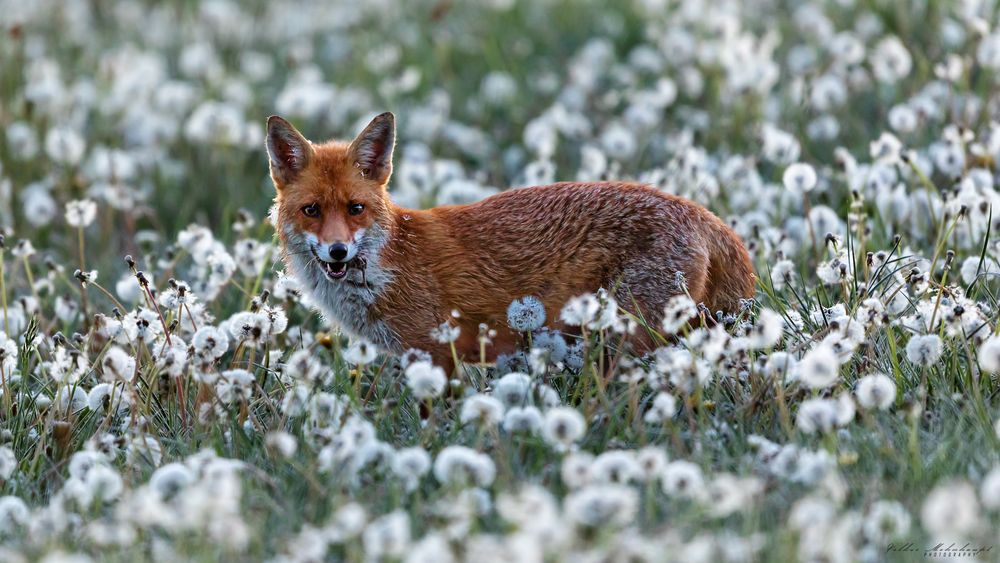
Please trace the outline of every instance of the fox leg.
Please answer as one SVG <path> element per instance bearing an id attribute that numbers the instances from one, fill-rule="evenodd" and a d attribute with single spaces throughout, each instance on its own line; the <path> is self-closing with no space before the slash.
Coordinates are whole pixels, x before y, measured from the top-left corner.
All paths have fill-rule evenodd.
<path id="1" fill-rule="evenodd" d="M 704 300 L 708 281 L 709 256 L 707 252 L 690 251 L 679 260 L 656 260 L 657 256 L 671 255 L 661 251 L 649 253 L 625 267 L 621 279 L 616 288 L 615 296 L 622 308 L 639 320 L 640 325 L 631 339 L 633 349 L 640 353 L 649 351 L 663 342 L 652 333 L 662 331 L 661 324 L 665 309 L 671 298 L 681 294 L 688 294 L 697 304 Z"/>

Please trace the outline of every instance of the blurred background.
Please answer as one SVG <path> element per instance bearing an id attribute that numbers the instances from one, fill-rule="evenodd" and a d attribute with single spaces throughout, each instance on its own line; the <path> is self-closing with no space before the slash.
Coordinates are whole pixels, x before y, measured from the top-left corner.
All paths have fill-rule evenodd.
<path id="1" fill-rule="evenodd" d="M 137 244 L 158 244 L 194 221 L 210 227 L 220 239 L 232 241 L 232 224 L 260 221 L 272 196 L 261 139 L 266 116 L 281 113 L 313 140 L 353 136 L 376 112 L 394 110 L 400 126 L 392 193 L 401 205 L 416 206 L 473 201 L 510 186 L 565 180 L 638 179 L 704 202 L 720 215 L 746 218 L 740 234 L 749 235 L 752 225 L 779 225 L 802 204 L 798 197 L 765 188 L 795 159 L 833 162 L 837 145 L 864 153 L 883 127 L 892 102 L 915 95 L 931 101 L 942 92 L 923 90 L 944 52 L 969 40 L 963 5 L 937 2 L 826 2 L 641 0 L 613 2 L 590 0 L 243 1 L 225 0 L 0 0 L 0 223 L 7 232 L 55 252 L 72 247 L 75 234 L 61 226 L 64 203 L 85 197 L 99 202 L 98 228 L 87 230 L 114 259 Z M 822 195 L 821 202 L 845 212 L 844 192 Z M 989 90 L 970 74 L 971 92 Z"/>

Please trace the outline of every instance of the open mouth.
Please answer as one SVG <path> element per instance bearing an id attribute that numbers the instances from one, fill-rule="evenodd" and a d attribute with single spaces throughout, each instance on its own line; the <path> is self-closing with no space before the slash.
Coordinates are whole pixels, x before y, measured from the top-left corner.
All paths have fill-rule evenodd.
<path id="1" fill-rule="evenodd" d="M 326 276 L 332 279 L 338 279 L 342 278 L 347 274 L 348 266 L 348 262 L 328 262 L 319 260 L 321 267 Z"/>
<path id="2" fill-rule="evenodd" d="M 343 262 L 339 261 L 329 262 L 321 259 L 314 249 L 310 249 L 316 261 L 320 266 L 321 269 L 328 278 L 332 280 L 338 280 L 343 278 L 346 276 L 350 262 Z"/>

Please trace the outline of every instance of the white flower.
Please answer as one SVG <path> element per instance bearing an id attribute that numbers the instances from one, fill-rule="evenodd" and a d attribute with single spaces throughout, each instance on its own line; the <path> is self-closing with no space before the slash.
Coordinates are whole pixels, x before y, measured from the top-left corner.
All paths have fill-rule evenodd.
<path id="1" fill-rule="evenodd" d="M 283 375 L 292 380 L 299 381 L 306 383 L 312 383 L 321 380 L 327 383 L 332 379 L 333 371 L 330 367 L 326 366 L 317 359 L 314 352 L 308 349 L 300 349 L 293 353 L 286 361 L 283 370 Z"/>
<path id="2" fill-rule="evenodd" d="M 495 465 L 489 456 L 464 446 L 453 445 L 445 448 L 437 455 L 433 467 L 434 476 L 441 484 L 453 484 L 486 487 L 492 483 L 496 472 Z"/>
<path id="3" fill-rule="evenodd" d="M 583 437 L 586 430 L 586 423 L 582 415 L 575 409 L 568 407 L 558 407 L 547 410 L 542 431 L 543 438 L 549 443 L 561 451 L 566 450 Z"/>
<path id="4" fill-rule="evenodd" d="M 795 279 L 795 263 L 790 260 L 780 260 L 771 267 L 771 285 L 773 285 L 775 291 L 781 291 L 785 289 L 789 283 Z"/>
<path id="5" fill-rule="evenodd" d="M 984 507 L 993 511 L 1000 511 L 1000 465 L 996 465 L 983 479 L 980 488 L 980 494 Z"/>
<path id="6" fill-rule="evenodd" d="M 410 521 L 407 513 L 401 510 L 396 510 L 371 522 L 365 529 L 362 537 L 366 560 L 376 561 L 392 559 L 398 559 L 405 554 L 411 543 Z"/>
<path id="7" fill-rule="evenodd" d="M 11 531 L 28 524 L 30 519 L 31 513 L 26 503 L 18 497 L 10 495 L 0 497 L 0 529 Z"/>
<path id="8" fill-rule="evenodd" d="M 77 382 L 86 372 L 89 368 L 89 364 L 84 356 L 75 350 L 71 350 L 64 346 L 60 345 L 55 348 L 49 361 L 45 363 L 48 375 L 55 381 L 62 384 L 71 384 Z M 82 389 L 76 388 L 82 393 Z"/>
<path id="9" fill-rule="evenodd" d="M 11 249 L 11 253 L 14 257 L 21 258 L 29 257 L 35 255 L 37 251 L 30 240 L 24 239 L 19 239 L 15 246 Z"/>
<path id="10" fill-rule="evenodd" d="M 8 446 L 0 446 L 0 479 L 6 481 L 11 478 L 18 466 L 18 462 L 12 449 Z"/>
<path id="11" fill-rule="evenodd" d="M 9 379 L 13 373 L 18 361 L 18 349 L 16 341 L 8 337 L 6 333 L 0 330 L 0 369 L 4 378 Z"/>
<path id="12" fill-rule="evenodd" d="M 746 509 L 755 504 L 764 487 L 763 481 L 756 477 L 738 477 L 729 473 L 719 473 L 711 481 L 707 489 L 705 503 L 713 516 L 722 518 Z"/>
<path id="13" fill-rule="evenodd" d="M 162 333 L 162 324 L 159 317 L 156 312 L 148 309 L 138 309 L 131 312 L 124 317 L 122 321 L 122 325 L 127 341 L 132 342 L 144 342 L 148 344 L 155 342 Z"/>
<path id="14" fill-rule="evenodd" d="M 780 342 L 783 335 L 785 322 L 783 317 L 779 313 L 767 308 L 762 308 L 758 315 L 756 322 L 747 334 L 747 348 L 756 350 L 772 348 Z"/>
<path id="15" fill-rule="evenodd" d="M 764 123 L 762 131 L 762 136 L 763 144 L 761 151 L 765 159 L 778 165 L 790 164 L 798 160 L 801 152 L 801 147 L 797 139 L 792 135 L 776 127 L 770 123 Z"/>
<path id="16" fill-rule="evenodd" d="M 840 363 L 834 350 L 828 344 L 820 343 L 807 352 L 799 362 L 797 371 L 799 380 L 809 387 L 815 389 L 820 389 L 829 387 L 835 383 L 839 376 Z"/>
<path id="17" fill-rule="evenodd" d="M 244 311 L 234 313 L 226 323 L 229 332 L 235 340 L 246 343 L 255 344 L 260 344 L 266 340 L 269 332 L 270 321 L 266 315 L 259 313 Z"/>
<path id="18" fill-rule="evenodd" d="M 884 374 L 879 373 L 862 377 L 857 383 L 857 387 L 855 393 L 859 403 L 863 408 L 884 410 L 890 407 L 895 400 L 896 394 L 896 386 L 893 380 Z"/>
<path id="19" fill-rule="evenodd" d="M 415 397 L 420 400 L 429 399 L 439 396 L 443 391 L 447 382 L 446 376 L 444 370 L 426 361 L 420 361 L 410 364 L 405 371 L 406 383 Z"/>
<path id="20" fill-rule="evenodd" d="M 358 339 L 353 341 L 343 353 L 343 357 L 346 362 L 353 365 L 369 364 L 375 360 L 377 352 L 374 346 L 370 343 L 363 340 Z"/>
<path id="21" fill-rule="evenodd" d="M 420 480 L 429 470 L 431 466 L 431 459 L 429 454 L 421 447 L 412 447 L 398 450 L 392 461 L 392 472 L 403 481 L 408 491 L 415 490 Z"/>
<path id="22" fill-rule="evenodd" d="M 195 333 L 192 340 L 192 344 L 196 354 L 214 360 L 222 357 L 228 349 L 229 343 L 229 336 L 222 330 L 213 326 L 205 326 L 200 328 Z"/>
<path id="23" fill-rule="evenodd" d="M 963 538 L 978 531 L 981 526 L 981 510 L 974 488 L 966 481 L 956 480 L 937 485 L 924 499 L 921 511 L 921 520 L 925 529 L 934 537 L 947 538 Z"/>
<path id="24" fill-rule="evenodd" d="M 216 384 L 216 391 L 219 401 L 225 404 L 229 404 L 238 401 L 246 401 L 251 397 L 253 390 L 253 386 L 255 379 L 253 374 L 244 369 L 232 369 L 221 372 L 221 377 Z"/>
<path id="25" fill-rule="evenodd" d="M 665 333 L 669 335 L 675 334 L 688 324 L 697 314 L 697 307 L 694 301 L 686 295 L 682 294 L 671 297 L 668 301 L 665 307 L 664 316 L 662 322 L 662 327 Z"/>
<path id="26" fill-rule="evenodd" d="M 437 342 L 441 344 L 447 344 L 456 341 L 460 335 L 460 327 L 454 326 L 447 322 L 445 322 L 432 329 L 430 336 Z"/>
<path id="27" fill-rule="evenodd" d="M 976 58 L 980 65 L 995 72 L 1000 69 L 1000 33 L 995 32 L 983 38 L 978 47 L 976 53 Z"/>
<path id="28" fill-rule="evenodd" d="M 273 431 L 267 435 L 265 441 L 268 446 L 285 458 L 291 458 L 295 453 L 298 447 L 298 442 L 294 435 L 284 431 Z"/>
<path id="29" fill-rule="evenodd" d="M 141 464 L 148 464 L 154 467 L 159 466 L 162 460 L 162 449 L 159 442 L 152 436 L 146 435 L 136 435 L 130 439 L 126 448 L 126 463 L 132 466 L 137 466 Z"/>
<path id="30" fill-rule="evenodd" d="M 636 451 L 635 456 L 635 460 L 641 473 L 640 479 L 648 482 L 660 479 L 662 473 L 668 462 L 668 458 L 666 452 L 662 447 L 656 446 L 646 446 Z"/>
<path id="31" fill-rule="evenodd" d="M 829 399 L 817 398 L 804 400 L 800 405 L 796 418 L 796 424 L 800 430 L 807 434 L 810 434 L 818 432 L 823 433 L 831 431 L 837 422 L 838 416 L 837 402 Z"/>
<path id="32" fill-rule="evenodd" d="M 897 137 L 887 132 L 883 132 L 877 140 L 873 141 L 869 144 L 869 151 L 872 158 L 878 161 L 891 163 L 899 160 L 902 149 L 902 144 Z"/>
<path id="33" fill-rule="evenodd" d="M 822 282 L 828 285 L 838 284 L 848 282 L 853 279 L 852 272 L 852 264 L 844 261 L 838 257 L 825 262 L 818 263 L 816 271 L 817 276 Z"/>
<path id="34" fill-rule="evenodd" d="M 798 361 L 795 357 L 788 353 L 783 351 L 778 351 L 769 355 L 765 365 L 764 370 L 767 375 L 775 380 L 776 384 L 782 384 L 793 381 L 798 378 Z"/>
<path id="35" fill-rule="evenodd" d="M 591 330 L 600 330 L 611 327 L 617 320 L 617 303 L 611 296 L 604 293 L 597 295 L 587 293 L 571 298 L 562 309 L 560 318 L 569 326 L 583 326 Z"/>
<path id="36" fill-rule="evenodd" d="M 563 511 L 569 520 L 579 526 L 595 528 L 606 527 L 618 528 L 630 525 L 638 512 L 639 496 L 634 488 L 616 484 L 604 484 L 584 487 L 567 495 L 563 502 Z"/>
<path id="37" fill-rule="evenodd" d="M 629 128 L 618 122 L 611 122 L 604 130 L 600 137 L 600 142 L 605 152 L 612 158 L 618 160 L 628 160 L 635 154 L 637 146 L 637 141 L 635 135 Z"/>
<path id="38" fill-rule="evenodd" d="M 910 73 L 912 66 L 912 59 L 908 51 L 897 37 L 890 36 L 881 40 L 875 47 L 870 57 L 873 73 L 878 81 L 889 83 L 893 83 L 906 76 Z"/>
<path id="39" fill-rule="evenodd" d="M 39 140 L 33 127 L 24 121 L 16 121 L 7 125 L 6 129 L 7 145 L 8 149 L 15 158 L 22 160 L 29 160 L 35 158 L 39 149 Z"/>
<path id="40" fill-rule="evenodd" d="M 661 392 L 656 395 L 653 401 L 651 408 L 645 413 L 644 418 L 645 422 L 652 424 L 658 424 L 670 420 L 677 413 L 677 398 L 666 392 Z"/>
<path id="41" fill-rule="evenodd" d="M 600 483 L 608 483 L 627 484 L 640 478 L 643 472 L 636 461 L 634 452 L 630 450 L 609 450 L 602 453 L 595 458 L 590 469 L 590 476 L 593 482 Z"/>
<path id="42" fill-rule="evenodd" d="M 531 378 L 527 374 L 518 372 L 511 372 L 502 377 L 494 383 L 494 387 L 493 396 L 500 400 L 507 407 L 514 406 L 518 406 L 527 401 L 531 387 Z"/>
<path id="43" fill-rule="evenodd" d="M 132 380 L 135 374 L 136 363 L 135 358 L 117 346 L 110 346 L 107 351 L 101 363 L 103 370 L 103 380 L 107 382 L 122 381 L 128 382 Z"/>
<path id="44" fill-rule="evenodd" d="M 903 134 L 912 132 L 918 127 L 918 117 L 916 112 L 907 105 L 901 104 L 892 107 L 889 112 L 888 117 L 888 121 L 891 128 L 897 132 Z"/>
<path id="45" fill-rule="evenodd" d="M 942 340 L 935 334 L 917 335 L 912 336 L 906 346 L 905 351 L 909 361 L 921 367 L 928 367 L 936 363 L 942 354 Z"/>
<path id="46" fill-rule="evenodd" d="M 667 464 L 662 474 L 661 479 L 662 487 L 667 496 L 697 499 L 703 497 L 706 492 L 703 473 L 699 466 L 686 460 L 676 460 Z"/>
<path id="47" fill-rule="evenodd" d="M 837 395 L 835 400 L 836 410 L 835 422 L 837 426 L 846 426 L 855 419 L 857 409 L 854 401 L 850 393 L 845 392 Z"/>
<path id="48" fill-rule="evenodd" d="M 129 396 L 125 390 L 119 386 L 115 387 L 108 383 L 101 383 L 94 386 L 89 392 L 87 398 L 88 407 L 95 412 L 119 414 L 127 407 Z M 112 400 L 115 402 L 112 407 Z"/>
<path id="49" fill-rule="evenodd" d="M 893 501 L 879 500 L 872 505 L 864 521 L 863 528 L 866 536 L 883 545 L 894 539 L 906 537 L 910 530 L 911 524 L 911 516 L 900 503 Z"/>
<path id="50" fill-rule="evenodd" d="M 503 429 L 510 433 L 523 432 L 533 434 L 539 432 L 542 426 L 544 418 L 540 410 L 536 407 L 530 405 L 522 407 L 512 407 L 505 413 L 503 421 Z"/>
<path id="51" fill-rule="evenodd" d="M 560 475 L 564 484 L 571 489 L 579 488 L 587 484 L 591 481 L 590 472 L 591 467 L 594 460 L 594 456 L 586 452 L 571 452 L 564 457 L 560 470 Z"/>
<path id="52" fill-rule="evenodd" d="M 309 389 L 303 385 L 299 384 L 294 384 L 286 393 L 281 404 L 281 411 L 290 417 L 294 417 L 299 416 L 305 412 L 309 396 Z"/>
<path id="53" fill-rule="evenodd" d="M 67 203 L 65 213 L 65 219 L 68 225 L 72 227 L 81 228 L 87 227 L 96 219 L 97 205 L 93 200 L 83 200 L 74 200 Z"/>
<path id="54" fill-rule="evenodd" d="M 801 194 L 812 191 L 816 187 L 817 181 L 817 176 L 815 170 L 811 165 L 803 163 L 796 163 L 787 167 L 784 172 L 782 178 L 785 188 L 790 192 L 796 194 Z"/>
<path id="55" fill-rule="evenodd" d="M 546 315 L 544 305 L 537 297 L 531 296 L 526 296 L 520 299 L 516 299 L 507 307 L 507 317 L 509 326 L 514 330 L 518 332 L 529 332 L 537 330 L 543 326 L 546 319 Z"/>
<path id="56" fill-rule="evenodd" d="M 464 424 L 473 423 L 480 424 L 484 426 L 494 426 L 499 423 L 504 414 L 504 406 L 501 401 L 492 396 L 483 394 L 476 394 L 464 399 L 460 413 L 460 421 Z"/>
<path id="57" fill-rule="evenodd" d="M 67 127 L 54 127 L 48 131 L 45 140 L 45 151 L 52 160 L 60 164 L 74 166 L 80 163 L 86 149 L 86 143 L 82 136 L 74 129 Z"/>
<path id="58" fill-rule="evenodd" d="M 262 306 L 260 312 L 269 322 L 267 332 L 271 335 L 277 335 L 283 333 L 286 329 L 288 325 L 288 320 L 283 308 L 278 307 Z"/>
<path id="59" fill-rule="evenodd" d="M 986 373 L 993 374 L 1000 372 L 1000 337 L 996 336 L 989 336 L 980 346 L 978 354 L 978 360 L 980 368 Z"/>

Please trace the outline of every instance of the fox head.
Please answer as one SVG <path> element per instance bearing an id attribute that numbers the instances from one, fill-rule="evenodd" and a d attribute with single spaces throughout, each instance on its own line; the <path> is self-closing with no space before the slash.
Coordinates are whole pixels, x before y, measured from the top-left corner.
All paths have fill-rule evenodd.
<path id="1" fill-rule="evenodd" d="M 375 117 L 352 142 L 332 141 L 314 145 L 282 117 L 273 116 L 268 119 L 266 141 L 271 176 L 277 192 L 274 219 L 288 255 L 303 255 L 296 262 L 320 267 L 328 279 L 337 280 L 346 276 L 352 264 L 364 263 L 366 252 L 384 238 L 392 216 L 386 187 L 392 172 L 392 156 L 395 140 L 394 114 L 387 112 Z"/>

